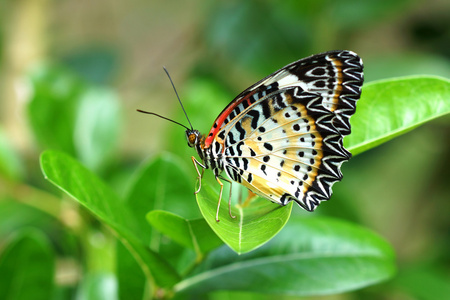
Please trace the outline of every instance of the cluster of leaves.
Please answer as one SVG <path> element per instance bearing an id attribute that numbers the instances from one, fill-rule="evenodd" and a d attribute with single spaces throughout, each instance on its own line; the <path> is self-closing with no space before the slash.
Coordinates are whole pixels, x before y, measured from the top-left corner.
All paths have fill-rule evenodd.
<path id="1" fill-rule="evenodd" d="M 176 207 L 188 201 L 190 197 L 173 197 L 171 183 L 175 176 L 180 183 L 185 174 L 179 167 L 179 161 L 168 155 L 163 156 L 150 163 L 136 182 L 129 195 L 145 196 L 141 189 L 144 182 L 154 182 L 162 179 L 165 183 L 147 190 L 147 197 L 130 197 L 123 202 L 92 173 L 68 156 L 59 152 L 47 151 L 42 155 L 41 162 L 44 173 L 49 180 L 87 208 L 103 223 L 113 229 L 119 239 L 136 258 L 145 275 L 141 280 L 142 284 L 149 281 L 154 292 L 162 293 L 162 289 L 166 289 L 166 293 L 201 293 L 221 289 L 306 295 L 334 293 L 365 286 L 389 277 L 394 271 L 393 253 L 389 246 L 380 238 L 366 229 L 340 221 L 317 218 L 308 219 L 294 218 L 272 241 L 256 250 L 240 256 L 226 247 L 220 247 L 224 242 L 239 253 L 247 252 L 270 239 L 284 224 L 290 212 L 289 207 L 269 213 L 258 210 L 240 213 L 236 223 L 228 219 L 224 212 L 220 223 L 215 223 L 214 216 L 205 214 L 205 218 L 187 219 L 165 210 L 155 210 L 155 207 Z M 199 207 L 207 211 L 214 208 L 218 195 L 205 185 L 205 191 L 198 198 Z M 179 245 L 165 245 L 160 232 Z M 137 225 L 145 217 L 152 226 Z M 130 288 L 119 283 L 119 289 L 129 293 Z M 212 221 L 218 237 L 205 220 Z M 128 265 L 121 268 L 126 275 Z M 336 279 L 316 281 L 327 277 Z M 143 293 L 143 286 L 135 292 Z M 244 216 L 251 220 L 243 222 Z M 296 240 L 291 236 L 302 236 Z M 175 249 L 183 250 L 174 254 Z M 163 169 L 168 170 L 164 175 Z"/>
<path id="2" fill-rule="evenodd" d="M 346 222 L 320 217 L 308 218 L 291 215 L 292 205 L 279 207 L 263 199 L 255 199 L 248 205 L 233 205 L 232 212 L 237 219 L 229 219 L 226 201 L 221 206 L 219 224 L 215 220 L 218 186 L 206 177 L 197 198 L 198 208 L 194 203 L 192 174 L 182 161 L 173 155 L 163 154 L 146 163 L 133 178 L 127 192 L 121 195 L 97 175 L 105 164 L 103 153 L 110 153 L 117 136 L 117 102 L 113 92 L 87 86 L 71 75 L 51 68 L 41 70 L 30 77 L 34 92 L 29 107 L 29 118 L 37 139 L 43 147 L 55 149 L 43 152 L 40 160 L 42 171 L 46 179 L 89 211 L 93 217 L 84 216 L 89 227 L 78 229 L 78 237 L 56 232 L 50 241 L 42 232 L 28 229 L 19 230 L 5 243 L 0 258 L 0 274 L 12 274 L 7 279 L 0 281 L 0 294 L 25 299 L 39 290 L 43 298 L 51 298 L 56 258 L 54 246 L 57 238 L 63 236 L 69 244 L 83 243 L 83 231 L 96 230 L 95 220 L 111 229 L 119 243 L 107 244 L 106 248 L 115 248 L 115 268 L 119 297 L 123 299 L 161 298 L 187 294 L 201 294 L 216 290 L 237 290 L 290 295 L 323 295 L 353 290 L 379 282 L 392 276 L 395 270 L 394 256 L 391 247 L 381 238 L 368 230 Z M 363 95 L 358 105 L 358 113 L 352 118 L 353 132 L 346 140 L 346 146 L 354 153 L 360 153 L 414 128 L 421 124 L 450 112 L 450 82 L 438 77 L 411 77 L 375 82 L 364 86 Z M 6 231 L 34 222 L 27 219 L 27 209 L 23 209 L 20 219 L 9 214 L 18 204 L 13 201 L 1 201 L 1 229 Z M 2 145 L 1 158 L 4 174 L 16 174 L 10 149 Z M 46 209 L 40 206 L 40 210 L 53 214 L 55 218 L 41 217 L 54 228 L 63 227 L 55 207 Z M 46 198 L 57 207 L 58 200 L 49 194 Z M 14 190 L 8 198 L 16 200 Z M 84 122 L 76 122 L 82 114 Z M 74 245 L 68 252 L 76 252 Z"/>

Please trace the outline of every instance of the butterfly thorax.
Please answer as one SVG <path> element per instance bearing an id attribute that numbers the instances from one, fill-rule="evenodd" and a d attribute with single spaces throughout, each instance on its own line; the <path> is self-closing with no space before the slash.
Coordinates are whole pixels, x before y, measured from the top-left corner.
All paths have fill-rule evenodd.
<path id="1" fill-rule="evenodd" d="M 206 136 L 201 134 L 198 130 L 186 130 L 186 137 L 188 142 L 188 146 L 194 148 L 198 154 L 201 160 L 203 167 L 212 169 L 215 176 L 219 175 L 224 171 L 223 162 L 223 145 L 216 141 L 212 143 L 207 147 L 205 147 L 205 142 Z"/>

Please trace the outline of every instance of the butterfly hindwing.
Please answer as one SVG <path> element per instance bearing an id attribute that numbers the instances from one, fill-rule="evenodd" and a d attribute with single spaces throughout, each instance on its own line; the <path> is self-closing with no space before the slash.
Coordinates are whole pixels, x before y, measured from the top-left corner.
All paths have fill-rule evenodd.
<path id="1" fill-rule="evenodd" d="M 321 96 L 323 106 L 337 115 L 334 124 L 343 136 L 350 134 L 350 127 L 349 118 L 354 114 L 356 107 L 356 102 L 360 96 L 363 79 L 363 67 L 361 59 L 354 53 L 350 51 L 332 51 L 315 55 L 290 64 L 263 80 L 260 84 L 259 88 L 264 90 L 264 86 L 272 86 L 277 82 L 279 89 L 288 88 L 298 86 L 307 91 L 315 93 Z"/>
<path id="2" fill-rule="evenodd" d="M 226 147 L 224 152 L 225 160 L 225 169 L 230 178 L 241 183 L 258 194 L 274 202 L 285 205 L 293 199 L 307 210 L 313 210 L 320 201 L 328 199 L 331 195 L 331 187 L 333 183 L 341 179 L 342 175 L 339 169 L 341 163 L 349 158 L 350 154 L 341 146 L 342 138 L 332 124 L 334 114 L 323 108 L 320 96 L 303 91 L 298 88 L 294 88 L 274 95 L 259 102 L 237 118 L 233 126 L 229 127 L 225 140 Z M 262 113 L 266 108 L 272 112 L 270 118 L 265 118 Z"/>
<path id="3" fill-rule="evenodd" d="M 349 118 L 355 113 L 356 103 L 360 96 L 363 79 L 363 67 L 361 59 L 354 52 L 348 51 L 330 51 L 305 58 L 290 64 L 277 71 L 248 88 L 240 94 L 224 109 L 216 120 L 210 132 L 206 141 L 206 147 L 210 144 L 215 135 L 219 132 L 220 128 L 225 126 L 249 106 L 270 94 L 281 90 L 299 87 L 303 90 L 311 92 L 321 96 L 323 106 L 337 115 L 333 123 L 343 136 L 350 134 L 350 127 Z"/>

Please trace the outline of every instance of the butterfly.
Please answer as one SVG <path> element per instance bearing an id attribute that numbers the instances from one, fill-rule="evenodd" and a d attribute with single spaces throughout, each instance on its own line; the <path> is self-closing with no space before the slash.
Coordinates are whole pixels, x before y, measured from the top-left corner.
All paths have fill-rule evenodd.
<path id="1" fill-rule="evenodd" d="M 363 64 L 361 58 L 354 52 L 342 50 L 335 50 L 303 58 L 284 67 L 259 81 L 242 92 L 226 106 L 216 119 L 207 135 L 202 135 L 198 130 L 179 124 L 186 128 L 186 137 L 189 146 L 195 149 L 200 159 L 192 158 L 199 180 L 199 187 L 196 193 L 201 190 L 201 180 L 205 169 L 211 169 L 220 187 L 219 199 L 216 216 L 217 222 L 224 185 L 221 180 L 231 183 L 222 173 L 232 180 L 241 184 L 257 195 L 283 206 L 293 201 L 307 211 L 312 211 L 323 201 L 327 200 L 332 196 L 332 185 L 342 179 L 341 165 L 350 159 L 351 155 L 343 146 L 343 138 L 351 132 L 350 117 L 355 113 L 356 103 L 360 98 L 363 81 Z M 232 218 L 231 205 L 229 200 L 229 213 Z"/>

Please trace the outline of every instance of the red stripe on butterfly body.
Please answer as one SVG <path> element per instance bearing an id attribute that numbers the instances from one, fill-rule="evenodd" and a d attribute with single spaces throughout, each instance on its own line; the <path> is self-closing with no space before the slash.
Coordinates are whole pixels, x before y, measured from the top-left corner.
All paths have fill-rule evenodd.
<path id="1" fill-rule="evenodd" d="M 252 103 L 250 99 L 257 91 L 256 89 L 249 93 L 245 96 L 241 98 L 231 102 L 219 115 L 215 122 L 214 123 L 208 135 L 205 140 L 204 144 L 204 148 L 209 148 L 212 143 L 214 139 L 215 136 L 217 135 L 221 128 L 225 120 L 234 109 L 240 104 L 245 101 L 247 101 L 248 106 L 252 105 Z"/>

